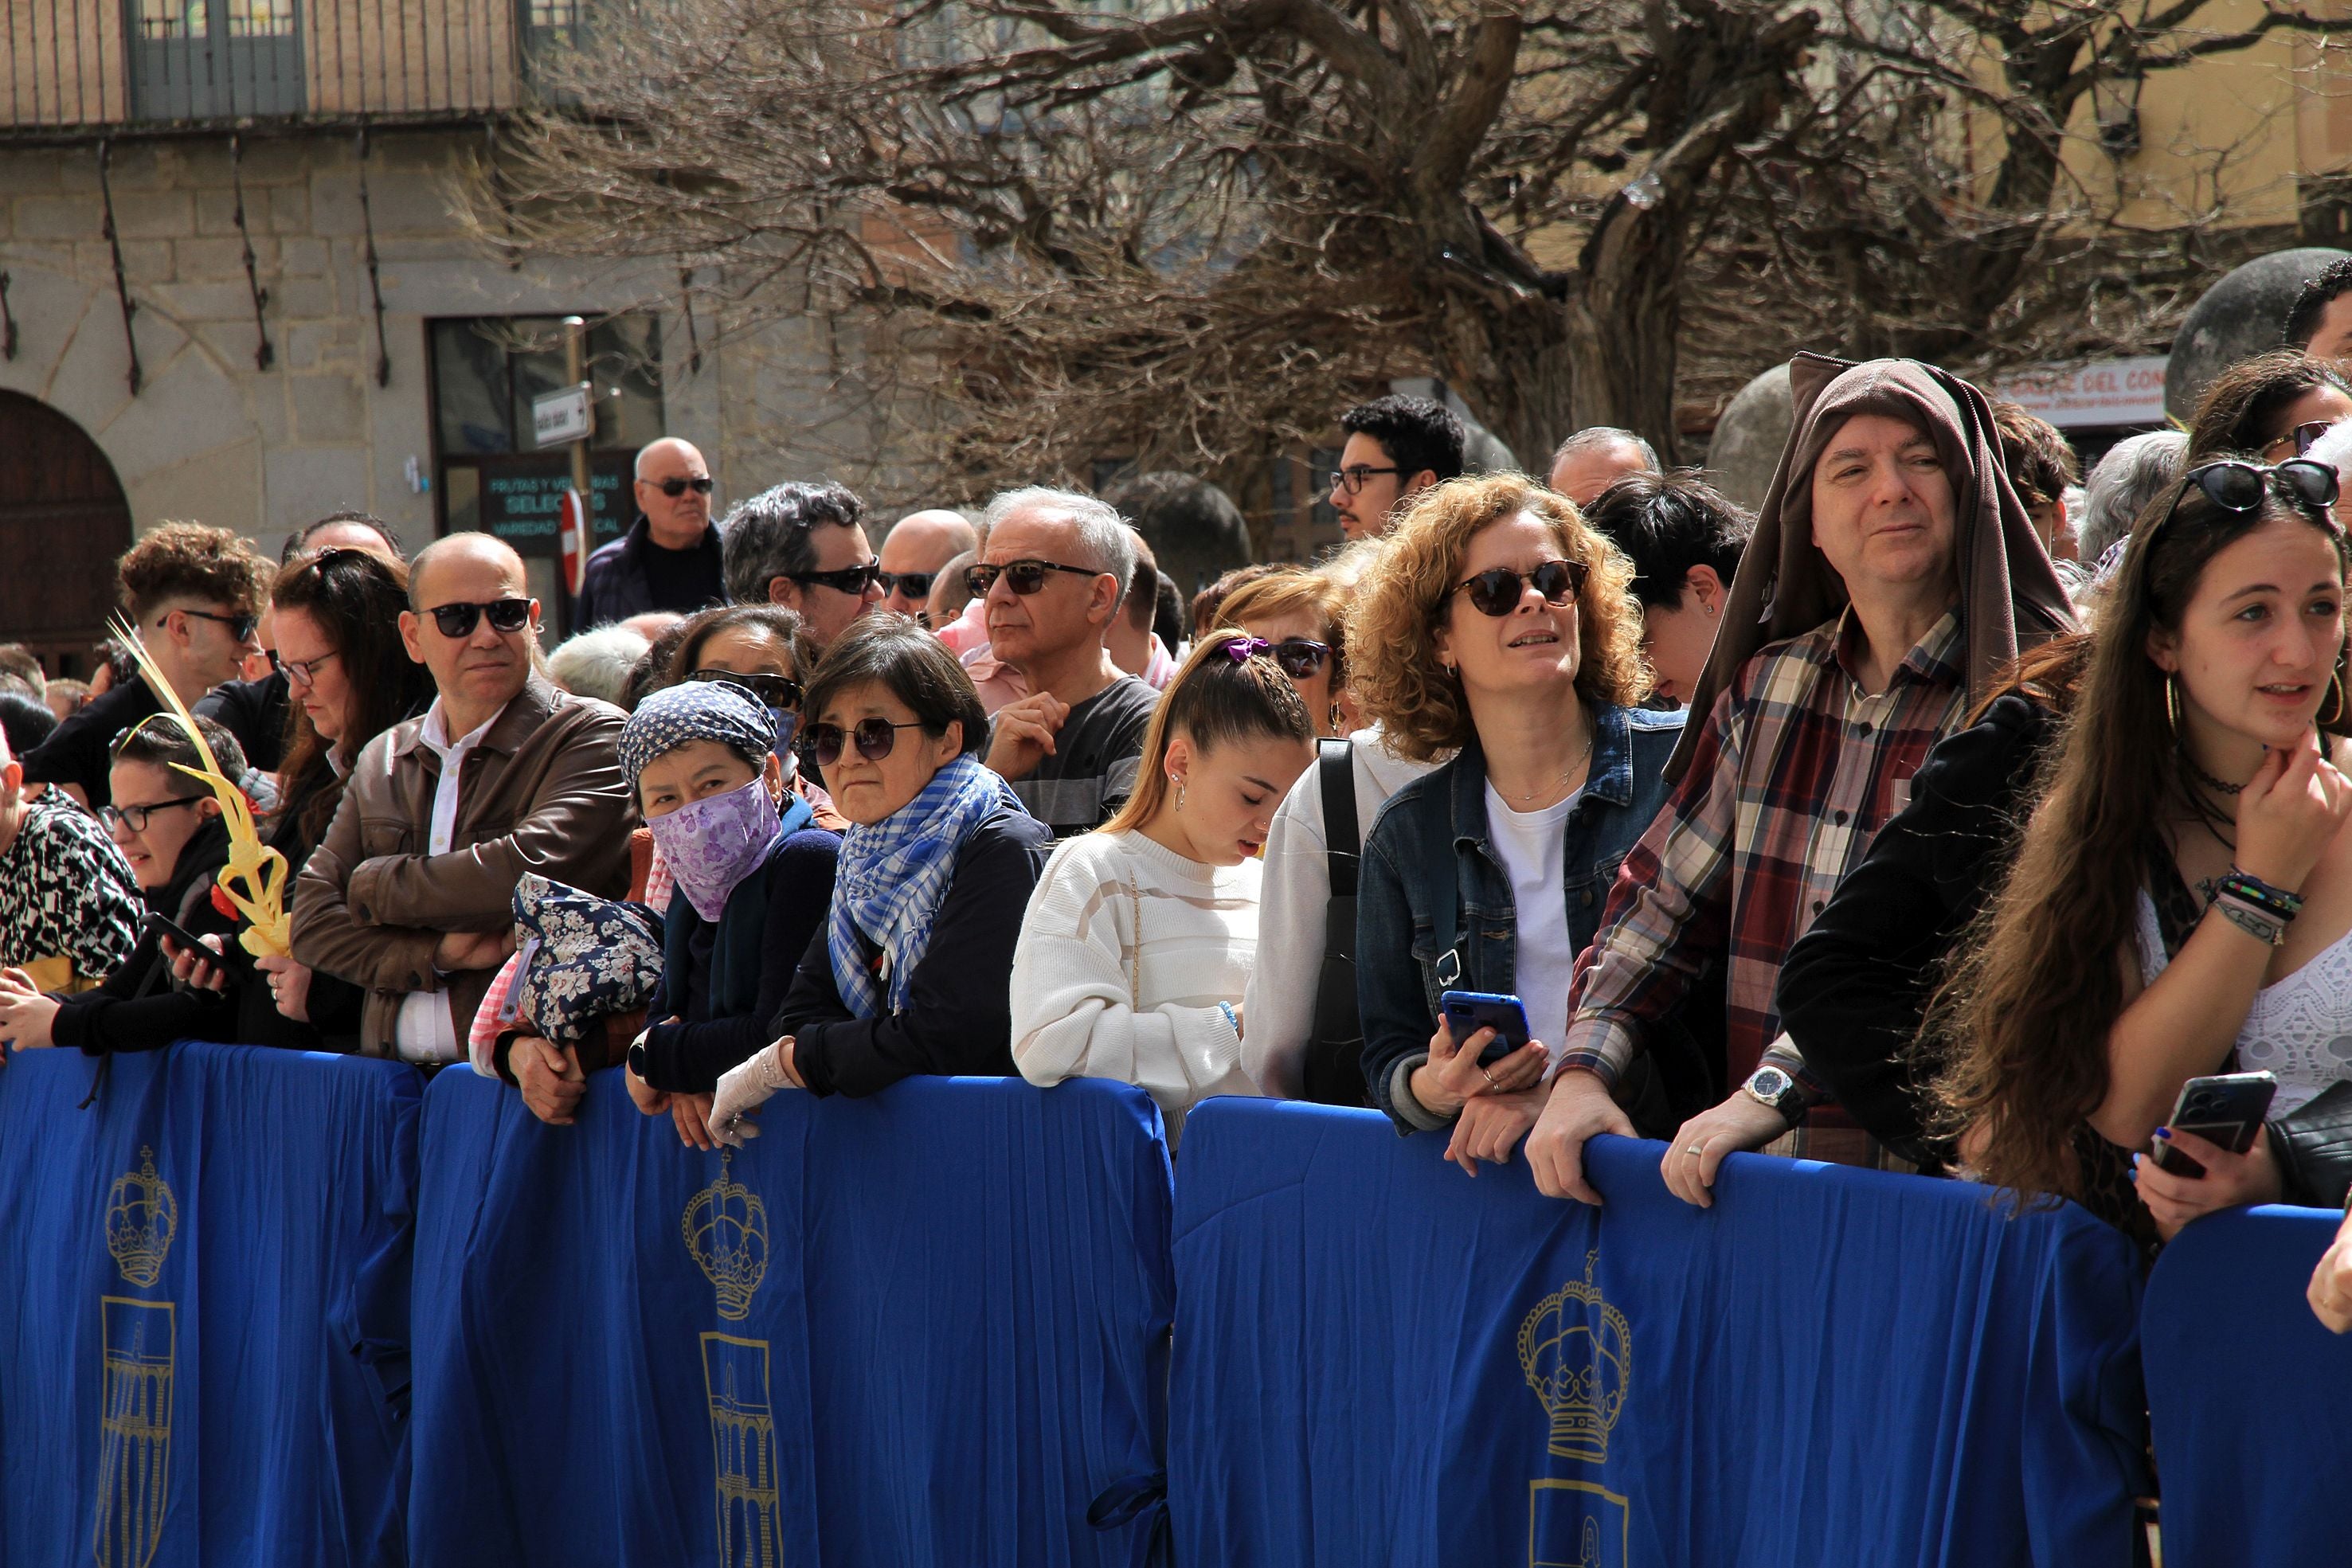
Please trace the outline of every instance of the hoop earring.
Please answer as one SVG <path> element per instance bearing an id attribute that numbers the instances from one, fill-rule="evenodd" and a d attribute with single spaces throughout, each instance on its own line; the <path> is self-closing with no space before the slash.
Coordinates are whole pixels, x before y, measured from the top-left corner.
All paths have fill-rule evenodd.
<path id="1" fill-rule="evenodd" d="M 1327 722 L 1335 734 L 1339 733 L 1344 721 L 1340 706 L 1335 702 L 1329 705 L 1327 714 Z"/>
<path id="2" fill-rule="evenodd" d="M 2346 703 L 2346 695 L 2340 670 L 2331 674 L 2331 686 L 2336 697 L 2335 713 L 2327 717 L 2315 719 L 2315 723 L 2321 727 L 2340 722 L 2345 717 Z"/>
<path id="3" fill-rule="evenodd" d="M 1174 810 L 1180 811 L 1183 810 L 1186 798 L 1186 782 L 1181 779 L 1171 776 L 1171 781 L 1175 784 L 1175 794 Z"/>
<path id="4" fill-rule="evenodd" d="M 2168 675 L 2164 685 L 2168 716 L 2170 727 L 2177 741 L 2179 736 L 2180 727 L 2176 684 L 2172 676 Z"/>

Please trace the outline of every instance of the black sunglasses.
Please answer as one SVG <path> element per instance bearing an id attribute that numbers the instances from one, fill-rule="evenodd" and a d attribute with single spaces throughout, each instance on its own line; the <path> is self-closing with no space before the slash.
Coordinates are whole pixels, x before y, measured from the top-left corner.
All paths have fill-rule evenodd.
<path id="1" fill-rule="evenodd" d="M 714 488 L 714 481 L 709 476 L 692 477 L 674 476 L 659 481 L 642 481 L 655 486 L 667 497 L 676 499 L 690 489 L 698 495 L 709 496 Z"/>
<path id="2" fill-rule="evenodd" d="M 860 566 L 823 572 L 798 572 L 785 574 L 790 580 L 802 584 L 827 587 L 844 594 L 862 596 L 869 587 L 880 580 L 879 565 L 870 561 Z"/>
<path id="3" fill-rule="evenodd" d="M 1092 578 L 1104 574 L 1096 569 L 1068 565 L 1038 559 L 1024 559 L 1000 564 L 977 564 L 965 570 L 965 584 L 973 597 L 985 599 L 1001 575 L 1017 596 L 1027 597 L 1041 591 L 1049 570 Z"/>
<path id="4" fill-rule="evenodd" d="M 859 756 L 869 761 L 879 761 L 889 756 L 895 748 L 897 730 L 924 727 L 919 723 L 896 724 L 877 716 L 860 720 L 850 732 L 833 723 L 816 723 L 807 727 L 799 748 L 821 768 L 829 768 L 840 760 L 846 742 L 853 742 Z"/>
<path id="5" fill-rule="evenodd" d="M 1499 618 L 1510 615 L 1518 607 L 1525 585 L 1532 585 L 1548 603 L 1559 606 L 1569 602 L 1580 593 L 1588 576 L 1587 568 L 1579 561 L 1558 559 L 1541 562 L 1532 572 L 1523 573 L 1501 567 L 1482 571 L 1455 585 L 1454 593 L 1468 590 L 1471 604 L 1485 615 Z"/>
<path id="6" fill-rule="evenodd" d="M 2206 464 L 2189 471 L 2164 521 L 2168 522 L 2193 486 L 2215 506 L 2237 514 L 2259 510 L 2268 488 L 2273 483 L 2287 499 L 2308 509 L 2325 512 L 2336 503 L 2341 489 L 2336 470 L 2325 464 L 2295 458 L 2270 467 L 2231 458 Z"/>
<path id="7" fill-rule="evenodd" d="M 123 827 L 135 833 L 143 833 L 147 829 L 153 814 L 165 810 L 192 805 L 212 797 L 192 795 L 143 805 L 119 807 L 110 804 L 100 808 L 97 813 L 103 824 L 110 829 Z"/>
<path id="8" fill-rule="evenodd" d="M 794 712 L 800 711 L 804 691 L 799 683 L 788 677 L 764 673 L 747 674 L 714 669 L 692 672 L 687 678 L 694 682 L 727 684 L 749 692 L 766 706 Z"/>
<path id="9" fill-rule="evenodd" d="M 442 636 L 456 640 L 472 634 L 478 618 L 486 614 L 492 629 L 502 633 L 514 633 L 526 626 L 533 601 L 527 598 L 511 597 L 484 603 L 458 601 L 438 606 L 429 611 Z"/>
<path id="10" fill-rule="evenodd" d="M 226 615 L 192 609 L 184 609 L 184 614 L 225 625 L 230 629 L 233 640 L 242 643 L 250 640 L 254 635 L 258 624 L 258 614 Z M 155 624 L 162 626 L 168 619 L 168 613 Z"/>
<path id="11" fill-rule="evenodd" d="M 1321 642 L 1302 638 L 1289 638 L 1263 646 L 1286 675 L 1300 680 L 1311 678 L 1321 669 L 1333 652 L 1331 645 Z"/>
<path id="12" fill-rule="evenodd" d="M 887 593 L 898 592 L 910 599 L 928 599 L 938 574 L 934 572 L 878 572 L 877 580 Z"/>

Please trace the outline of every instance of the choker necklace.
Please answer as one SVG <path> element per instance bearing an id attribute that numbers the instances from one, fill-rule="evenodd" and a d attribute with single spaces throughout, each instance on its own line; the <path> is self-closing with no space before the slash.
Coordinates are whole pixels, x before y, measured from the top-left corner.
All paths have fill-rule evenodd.
<path id="1" fill-rule="evenodd" d="M 2200 767 L 2183 747 L 2179 754 L 2184 766 L 2197 780 L 2218 793 L 2233 797 L 2240 795 L 2244 788 L 2242 784 L 2233 784 L 2221 780 Z"/>
<path id="2" fill-rule="evenodd" d="M 1592 754 L 1597 737 L 1597 728 L 1588 738 L 1587 745 L 1575 764 L 1563 773 L 1559 780 L 1552 786 L 1539 788 L 1523 794 L 1514 794 L 1508 791 L 1497 790 L 1508 801 L 1529 801 L 1565 785 L 1577 770 L 1587 763 Z"/>

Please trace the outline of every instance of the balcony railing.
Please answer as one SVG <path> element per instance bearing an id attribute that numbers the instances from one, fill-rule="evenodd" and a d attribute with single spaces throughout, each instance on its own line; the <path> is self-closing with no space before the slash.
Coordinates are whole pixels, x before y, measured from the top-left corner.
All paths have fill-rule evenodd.
<path id="1" fill-rule="evenodd" d="M 283 121 L 429 120 L 478 119 L 514 109 L 527 99 L 530 60 L 566 42 L 579 23 L 581 0 L 0 0 L 5 10 L 5 50 L 0 50 L 0 136 Z"/>

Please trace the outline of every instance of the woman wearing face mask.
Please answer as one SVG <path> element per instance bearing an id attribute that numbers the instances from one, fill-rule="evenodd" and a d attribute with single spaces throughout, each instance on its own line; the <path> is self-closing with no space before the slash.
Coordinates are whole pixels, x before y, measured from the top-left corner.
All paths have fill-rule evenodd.
<path id="1" fill-rule="evenodd" d="M 2162 1124 L 2189 1078 L 2236 1070 L 2271 1070 L 2280 1082 L 2272 1114 L 2288 1113 L 2352 1071 L 2334 1047 L 2352 1031 L 2352 793 L 2343 726 L 2346 541 L 2330 511 L 2339 488 L 2334 471 L 2317 464 L 2217 461 L 2197 465 L 2137 527 L 2095 633 L 2089 664 L 2045 796 L 2027 826 L 2002 889 L 1970 933 L 1927 1028 L 1950 1063 L 1937 1085 L 1943 1131 L 1978 1174 L 2024 1197 L 2070 1196 L 2150 1246 L 2206 1211 L 2277 1197 L 2280 1174 L 2265 1133 L 2241 1156 Z M 2207 1173 L 2195 1180 L 2158 1169 L 2146 1155 L 2153 1139 L 2191 1155 Z"/>
<path id="2" fill-rule="evenodd" d="M 719 1075 L 761 1050 L 803 954 L 824 922 L 832 894 L 839 838 L 814 824 L 810 803 L 786 787 L 772 713 L 749 692 L 731 682 L 690 682 L 652 695 L 632 715 L 619 744 L 623 768 L 636 782 L 641 810 L 676 885 L 666 917 L 663 977 L 647 1007 L 652 1024 L 630 1046 L 625 1081 L 634 1103 L 647 1115 L 670 1113 L 683 1142 L 708 1149 L 707 1112 Z"/>
<path id="3" fill-rule="evenodd" d="M 952 652 L 907 618 L 884 614 L 860 618 L 830 650 L 806 687 L 804 744 L 850 827 L 844 838 L 830 907 L 769 1030 L 773 1042 L 721 1078 L 708 1125 L 713 1136 L 730 1145 L 757 1133 L 747 1114 L 783 1087 L 851 1095 L 872 1094 L 911 1074 L 1006 1075 L 1011 1069 L 1006 987 L 1016 933 L 1051 834 L 979 759 L 989 728 L 978 695 Z"/>
<path id="4" fill-rule="evenodd" d="M 230 841 L 218 804 L 207 788 L 176 768 L 203 766 L 200 755 L 173 718 L 155 715 L 118 737 L 111 746 L 110 801 L 100 815 L 135 874 L 149 912 L 173 920 L 197 936 L 232 932 L 236 923 L 212 902 L 215 873 L 226 863 Z M 153 1051 L 182 1038 L 233 1039 L 236 1002 L 210 989 L 173 988 L 172 963 L 154 927 L 143 927 L 130 956 L 97 989 L 68 996 L 42 994 L 20 968 L 0 971 L 0 1039 L 20 1049 L 63 1045 L 98 1056 L 118 1051 Z M 225 778 L 241 784 L 247 771 L 242 751 L 226 730 L 208 719 L 196 720 Z"/>
<path id="5" fill-rule="evenodd" d="M 1163 1110 L 1172 1144 L 1191 1106 L 1211 1094 L 1256 1094 L 1240 1057 L 1243 1002 L 1255 953 L 1262 848 L 1282 799 L 1313 758 L 1314 722 L 1265 642 L 1229 630 L 1202 639 L 1164 695 L 1148 733 L 1134 794 L 1104 828 L 1066 841 L 1050 862 L 1024 920 L 1012 977 L 1013 1057 L 1025 1079 L 1045 1087 L 1073 1077 L 1105 1076 L 1145 1088 Z"/>

